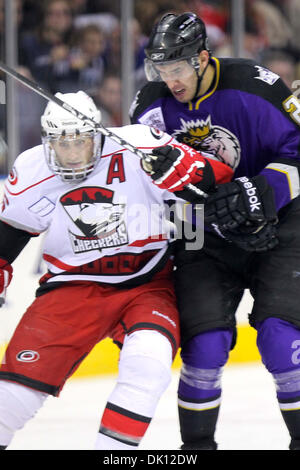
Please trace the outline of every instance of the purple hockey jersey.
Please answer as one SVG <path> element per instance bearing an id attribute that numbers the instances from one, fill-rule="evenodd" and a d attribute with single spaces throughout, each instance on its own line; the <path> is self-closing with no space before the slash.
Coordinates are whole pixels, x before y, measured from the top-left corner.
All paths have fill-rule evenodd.
<path id="1" fill-rule="evenodd" d="M 179 141 L 211 154 L 215 158 L 228 164 L 235 170 L 234 177 L 246 176 L 252 177 L 258 174 L 264 174 L 274 189 L 277 209 L 283 207 L 300 194 L 299 170 L 300 166 L 300 102 L 285 85 L 278 75 L 250 60 L 244 59 L 219 59 L 212 57 L 211 62 L 215 68 L 215 78 L 207 93 L 187 103 L 181 103 L 176 100 L 163 82 L 149 82 L 138 92 L 130 110 L 131 122 L 146 124 L 160 129 L 172 135 Z"/>

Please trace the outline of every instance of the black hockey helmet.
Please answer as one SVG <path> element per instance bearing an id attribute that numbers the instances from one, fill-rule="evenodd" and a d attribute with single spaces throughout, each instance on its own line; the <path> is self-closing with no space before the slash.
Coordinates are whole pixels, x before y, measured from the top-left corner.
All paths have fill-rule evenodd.
<path id="1" fill-rule="evenodd" d="M 145 62 L 145 70 L 148 81 L 160 80 L 158 72 L 155 69 L 155 65 L 163 64 L 167 62 L 182 60 L 188 60 L 194 68 L 198 68 L 198 54 L 203 50 L 208 50 L 208 44 L 205 23 L 193 13 L 188 12 L 180 15 L 176 15 L 171 13 L 164 15 L 154 28 L 151 34 L 145 50 L 146 57 Z"/>

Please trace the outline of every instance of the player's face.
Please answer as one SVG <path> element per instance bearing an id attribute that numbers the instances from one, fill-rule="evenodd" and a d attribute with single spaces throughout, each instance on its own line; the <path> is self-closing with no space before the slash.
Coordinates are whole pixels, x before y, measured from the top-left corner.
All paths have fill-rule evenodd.
<path id="1" fill-rule="evenodd" d="M 180 102 L 185 103 L 191 100 L 195 95 L 197 87 L 197 75 L 194 68 L 185 60 L 181 61 L 175 62 L 173 64 L 159 65 L 156 66 L 161 78 L 166 84 L 176 100 Z"/>
<path id="2" fill-rule="evenodd" d="M 56 158 L 61 166 L 68 169 L 75 169 L 81 168 L 86 165 L 91 161 L 93 154 L 94 142 L 92 137 L 85 135 L 80 135 L 73 137 L 63 136 L 58 139 L 51 141 L 51 145 L 55 152 Z"/>

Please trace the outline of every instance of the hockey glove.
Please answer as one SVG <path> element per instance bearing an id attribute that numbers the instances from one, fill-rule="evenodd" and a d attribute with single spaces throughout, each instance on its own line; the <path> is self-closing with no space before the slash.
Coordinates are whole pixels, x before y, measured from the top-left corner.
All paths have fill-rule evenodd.
<path id="1" fill-rule="evenodd" d="M 252 178 L 244 177 L 238 178 L 231 182 L 220 185 L 214 194 L 210 195 L 206 200 L 204 213 L 205 223 L 212 224 L 216 224 L 222 230 L 233 230 L 242 225 L 246 226 L 249 225 L 251 233 L 257 231 L 258 227 L 262 227 L 266 224 L 275 225 L 278 220 L 273 192 L 273 188 L 269 185 L 266 179 L 262 174 Z"/>
<path id="2" fill-rule="evenodd" d="M 177 143 L 173 146 L 169 145 L 155 148 L 150 156 L 151 162 L 142 161 L 142 167 L 151 177 L 155 185 L 171 192 L 180 191 L 188 184 L 193 182 L 193 184 L 203 181 L 203 187 L 199 187 L 203 192 L 208 187 L 214 187 L 215 183 L 214 174 L 206 159 L 199 153 L 187 145 Z"/>
<path id="3" fill-rule="evenodd" d="M 12 277 L 13 269 L 11 265 L 5 260 L 1 258 L 0 259 L 0 308 L 4 303 L 5 301 L 6 289 L 9 285 L 11 281 Z"/>
<path id="4" fill-rule="evenodd" d="M 276 226 L 270 223 L 266 223 L 265 225 L 258 226 L 249 224 L 240 226 L 234 230 L 228 230 L 220 228 L 216 223 L 211 226 L 218 235 L 242 249 L 249 252 L 264 252 L 274 248 L 278 245 L 279 241 L 277 237 L 277 230 Z"/>

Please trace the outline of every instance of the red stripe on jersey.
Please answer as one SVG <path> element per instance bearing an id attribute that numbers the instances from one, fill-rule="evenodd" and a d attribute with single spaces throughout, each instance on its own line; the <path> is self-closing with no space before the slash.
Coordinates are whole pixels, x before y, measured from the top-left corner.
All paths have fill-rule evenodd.
<path id="1" fill-rule="evenodd" d="M 159 241 L 163 241 L 168 239 L 167 234 L 160 234 L 156 236 L 151 236 L 146 239 L 142 240 L 137 240 L 131 243 L 129 246 L 133 246 L 140 247 L 144 246 L 150 243 L 154 243 Z"/>
<path id="2" fill-rule="evenodd" d="M 76 266 L 71 266 L 48 254 L 43 255 L 44 260 L 49 262 L 60 269 L 67 271 L 71 274 L 99 275 L 100 274 L 105 275 L 133 274 L 139 271 L 157 254 L 159 250 L 149 250 L 139 254 L 131 253 L 127 253 L 103 257 L 82 265 Z"/>
<path id="3" fill-rule="evenodd" d="M 52 175 L 38 182 L 31 185 L 26 188 L 25 187 L 22 191 L 15 193 L 11 192 L 7 187 L 5 184 L 5 188 L 9 194 L 15 196 L 19 195 L 36 186 L 56 176 L 54 175 Z"/>
<path id="4" fill-rule="evenodd" d="M 105 275 L 127 275 L 139 272 L 158 252 L 158 250 L 147 250 L 140 254 L 130 253 L 123 253 L 111 256 L 106 256 L 95 260 L 89 263 L 74 268 L 70 271 L 70 274 L 85 274 L 96 275 L 100 274 Z"/>
<path id="5" fill-rule="evenodd" d="M 69 271 L 70 270 L 75 268 L 74 266 L 66 264 L 52 256 L 47 254 L 43 254 L 43 258 L 44 260 L 49 262 L 55 266 L 61 269 Z"/>
<path id="6" fill-rule="evenodd" d="M 105 428 L 123 435 L 130 436 L 134 438 L 141 439 L 144 435 L 150 423 L 148 422 L 144 422 L 131 418 L 112 410 L 106 408 L 103 415 L 101 422 L 101 426 Z"/>

